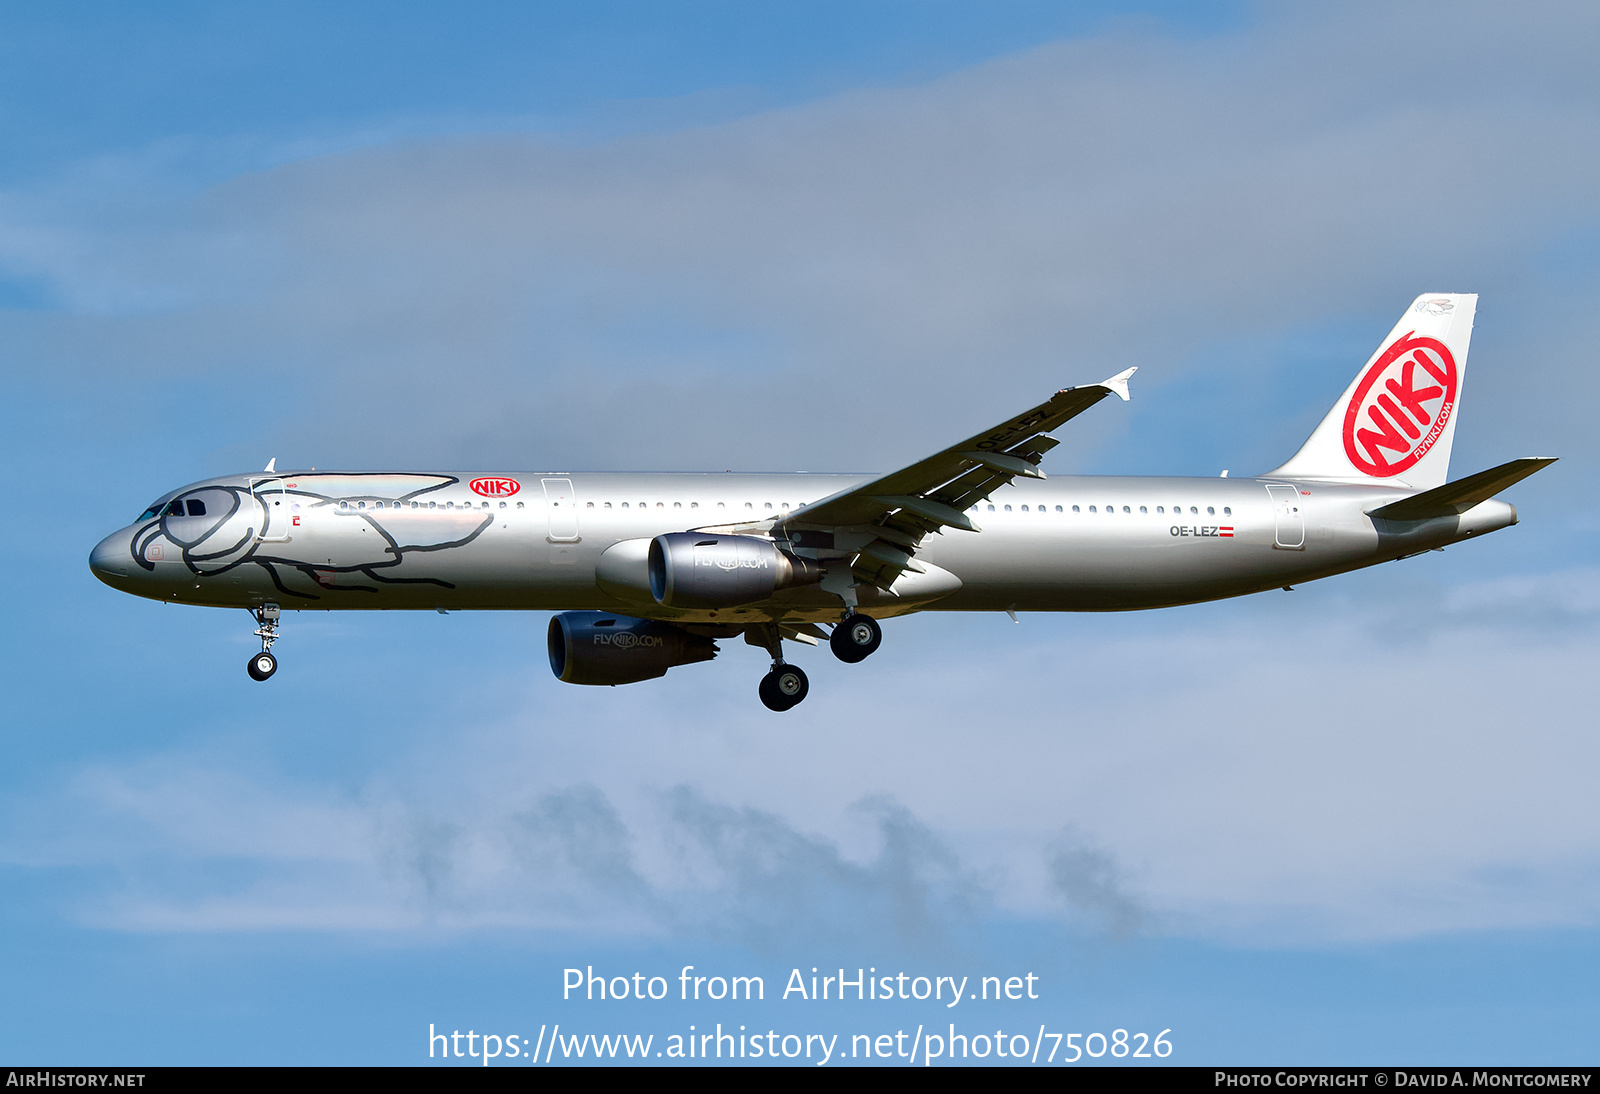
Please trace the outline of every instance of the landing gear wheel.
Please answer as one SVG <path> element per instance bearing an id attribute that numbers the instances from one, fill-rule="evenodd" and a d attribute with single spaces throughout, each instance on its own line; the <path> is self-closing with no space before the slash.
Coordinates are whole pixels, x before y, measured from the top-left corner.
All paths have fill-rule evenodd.
<path id="1" fill-rule="evenodd" d="M 246 669 L 253 680 L 264 681 L 272 676 L 277 670 L 277 660 L 269 651 L 278 638 L 278 629 L 281 612 L 278 604 L 267 603 L 251 611 L 258 625 L 254 633 L 262 642 L 261 651 L 251 657 Z"/>
<path id="2" fill-rule="evenodd" d="M 838 659 L 847 663 L 859 663 L 878 649 L 882 640 L 881 627 L 874 618 L 851 611 L 842 622 L 835 627 L 830 638 L 830 647 Z"/>
<path id="3" fill-rule="evenodd" d="M 796 666 L 788 664 L 778 664 L 761 681 L 758 691 L 763 704 L 773 711 L 786 711 L 799 704 L 808 695 L 809 681 L 803 671 Z"/>

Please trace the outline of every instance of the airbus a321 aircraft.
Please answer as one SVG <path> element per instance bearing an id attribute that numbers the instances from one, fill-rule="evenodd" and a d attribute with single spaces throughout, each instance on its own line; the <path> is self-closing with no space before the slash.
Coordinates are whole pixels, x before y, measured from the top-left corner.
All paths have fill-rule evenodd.
<path id="1" fill-rule="evenodd" d="M 1251 478 L 1062 477 L 1047 480 L 1038 464 L 1058 441 L 1048 435 L 1110 394 L 1127 401 L 1129 370 L 1100 383 L 1063 389 L 1038 406 L 908 467 L 881 476 L 804 474 L 342 473 L 274 470 L 201 481 L 163 496 L 91 552 L 91 571 L 112 587 L 154 600 L 251 610 L 263 648 L 247 665 L 252 678 L 266 681 L 278 668 L 273 650 L 283 609 L 553 610 L 547 640 L 552 671 L 569 684 L 618 685 L 660 677 L 670 668 L 713 659 L 719 640 L 741 636 L 773 658 L 758 691 L 767 708 L 787 711 L 807 697 L 807 676 L 784 658 L 783 642 L 828 643 L 841 661 L 859 663 L 880 647 L 881 620 L 922 611 L 1107 611 L 1166 607 L 1279 588 L 1427 551 L 1517 523 L 1516 510 L 1493 496 L 1554 460 L 1527 457 L 1448 483 L 1447 472 L 1476 302 L 1475 295 L 1426 294 L 1415 301 L 1298 453 L 1276 470 Z"/>

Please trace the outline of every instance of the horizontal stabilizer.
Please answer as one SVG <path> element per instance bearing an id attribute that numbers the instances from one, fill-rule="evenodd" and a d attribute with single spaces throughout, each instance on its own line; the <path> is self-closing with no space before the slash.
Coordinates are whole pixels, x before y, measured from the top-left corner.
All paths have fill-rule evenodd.
<path id="1" fill-rule="evenodd" d="M 1391 520 L 1421 520 L 1437 517 L 1459 515 L 1554 462 L 1557 458 L 1521 458 L 1397 501 L 1369 512 L 1370 516 Z"/>

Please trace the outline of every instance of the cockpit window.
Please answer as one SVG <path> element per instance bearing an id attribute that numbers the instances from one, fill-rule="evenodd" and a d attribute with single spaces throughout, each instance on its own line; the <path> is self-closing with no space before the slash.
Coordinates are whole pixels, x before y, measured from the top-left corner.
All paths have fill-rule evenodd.
<path id="1" fill-rule="evenodd" d="M 188 516 L 204 516 L 207 512 L 206 504 L 202 500 L 190 498 L 186 500 L 174 499 L 167 502 L 157 502 L 145 509 L 137 519 L 136 523 L 142 522 L 163 516 L 179 517 Z"/>

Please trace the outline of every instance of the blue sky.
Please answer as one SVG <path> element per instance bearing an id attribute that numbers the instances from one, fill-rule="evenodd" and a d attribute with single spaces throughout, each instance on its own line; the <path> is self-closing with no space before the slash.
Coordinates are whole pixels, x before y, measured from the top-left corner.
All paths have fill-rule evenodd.
<path id="1" fill-rule="evenodd" d="M 10 549 L 20 573 L 0 633 L 6 756 L 0 779 L 1 1049 L 27 1063 L 423 1062 L 428 1024 L 533 1037 L 542 1026 L 668 1034 L 712 1022 L 846 1034 L 957 1020 L 913 1001 L 883 1009 L 561 1002 L 561 969 L 575 965 L 674 977 L 683 965 L 763 974 L 774 993 L 792 968 L 870 966 L 931 975 L 1039 974 L 1044 996 L 983 1015 L 1028 1031 L 1173 1030 L 1176 1063 L 1570 1062 L 1592 1060 L 1600 875 L 1589 671 L 1600 648 L 1592 492 L 1600 173 L 1594 12 L 1587 6 L 1077 4 L 522 6 L 322 5 L 10 8 L 0 15 L 0 447 L 30 518 Z M 270 687 L 241 672 L 252 641 L 243 614 L 165 607 L 114 594 L 87 573 L 88 548 L 174 485 L 255 467 L 869 470 L 911 461 L 1068 385 L 1139 365 L 1132 399 L 1074 421 L 1047 471 L 1144 474 L 1264 471 L 1292 453 L 1409 301 L 1422 290 L 1482 293 L 1454 459 L 1458 475 L 1529 453 L 1564 459 L 1513 492 L 1524 523 L 1479 543 L 1266 597 L 1127 617 L 911 617 L 865 667 L 809 656 L 812 697 L 780 719 L 755 704 L 760 655 L 746 649 L 629 689 L 570 689 L 547 675 L 541 615 L 294 616 Z"/>

